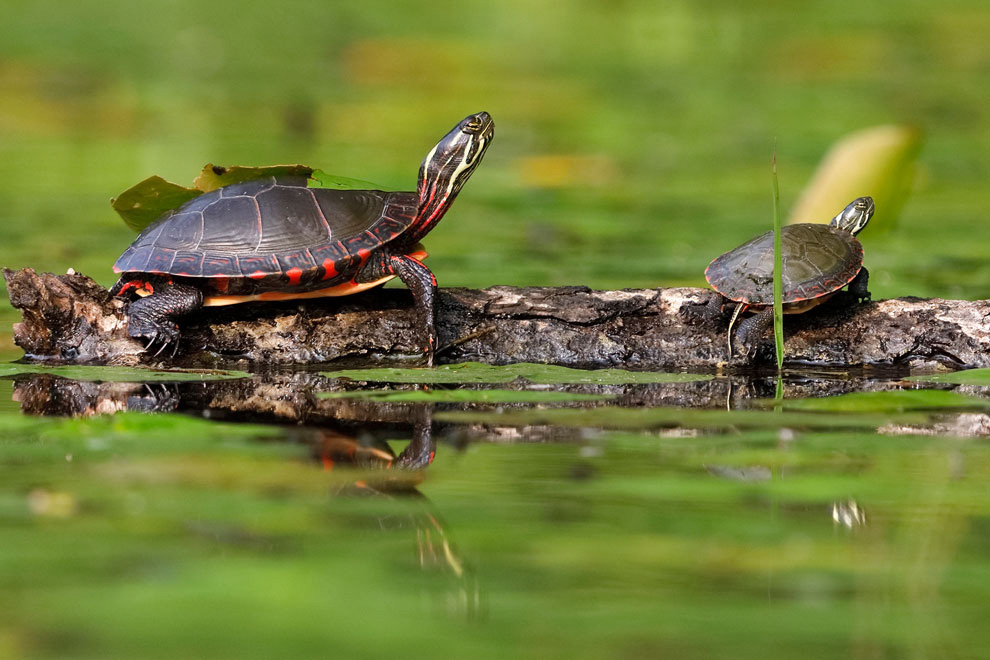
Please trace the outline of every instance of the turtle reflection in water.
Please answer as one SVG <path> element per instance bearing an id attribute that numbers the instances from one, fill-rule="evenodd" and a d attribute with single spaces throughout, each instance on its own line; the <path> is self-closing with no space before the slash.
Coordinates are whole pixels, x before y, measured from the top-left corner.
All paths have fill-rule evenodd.
<path id="1" fill-rule="evenodd" d="M 846 285 L 858 301 L 869 301 L 868 272 L 863 265 L 863 247 L 854 236 L 865 227 L 874 213 L 874 203 L 871 197 L 860 197 L 849 204 L 827 224 L 803 223 L 782 227 L 781 244 L 783 266 L 782 281 L 782 301 L 784 314 L 803 313 L 827 300 Z M 752 355 L 758 342 L 773 323 L 773 294 L 774 234 L 771 230 L 714 259 L 705 271 L 706 279 L 715 291 L 736 304 L 728 334 L 729 356 L 732 357 L 732 326 L 739 315 L 748 310 L 756 310 L 756 314 L 741 321 L 736 334 L 737 346 L 741 346 L 745 355 Z"/>
<path id="2" fill-rule="evenodd" d="M 325 470 L 338 470 L 342 465 L 348 468 L 381 469 L 380 473 L 364 472 L 361 479 L 349 481 L 337 492 L 338 496 L 369 497 L 419 503 L 411 508 L 403 506 L 400 512 L 392 512 L 376 517 L 377 525 L 383 530 L 413 529 L 416 540 L 416 556 L 420 569 L 445 581 L 449 585 L 443 594 L 443 606 L 450 614 L 473 619 L 484 615 L 485 605 L 481 586 L 469 564 L 463 559 L 448 536 L 444 524 L 432 510 L 429 500 L 416 488 L 426 467 L 431 464 L 436 451 L 431 433 L 432 421 L 431 404 L 414 408 L 413 437 L 405 449 L 396 456 L 387 442 L 375 441 L 341 430 L 321 429 L 317 431 L 318 440 L 313 444 L 316 458 L 322 463 Z"/>
<path id="3" fill-rule="evenodd" d="M 430 365 L 437 344 L 434 317 L 435 275 L 421 262 L 426 255 L 419 241 L 439 222 L 483 157 L 494 135 L 493 120 L 483 111 L 463 119 L 427 154 L 420 167 L 417 192 L 394 192 L 310 188 L 303 177 L 266 178 L 227 186 L 198 196 L 149 225 L 116 261 L 114 271 L 122 274 L 110 294 L 133 298 L 128 311 L 128 335 L 144 340 L 148 352 L 177 351 L 179 332 L 175 319 L 203 307 L 246 302 L 350 295 L 380 285 L 397 276 L 411 291 L 425 331 L 423 350 Z"/>

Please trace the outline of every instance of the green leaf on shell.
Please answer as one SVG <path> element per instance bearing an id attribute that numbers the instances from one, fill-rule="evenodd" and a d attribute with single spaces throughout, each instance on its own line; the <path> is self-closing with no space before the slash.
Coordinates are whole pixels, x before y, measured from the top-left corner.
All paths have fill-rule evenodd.
<path id="1" fill-rule="evenodd" d="M 216 370 L 161 370 L 136 367 L 79 365 L 67 365 L 55 366 L 21 363 L 0 363 L 0 378 L 24 374 L 50 374 L 70 379 L 101 382 L 160 382 L 205 381 L 235 379 L 251 376 L 248 372 Z"/>
<path id="2" fill-rule="evenodd" d="M 872 196 L 876 206 L 875 216 L 871 220 L 868 230 L 863 233 L 868 239 L 892 228 L 910 192 L 922 143 L 922 132 L 917 128 L 898 125 L 887 125 L 869 128 L 849 135 L 834 144 L 824 158 L 793 209 L 788 222 L 827 222 L 853 199 L 866 195 Z"/>
<path id="3" fill-rule="evenodd" d="M 505 383 L 520 380 L 545 384 L 621 384 L 689 382 L 709 380 L 712 376 L 693 374 L 627 371 L 619 369 L 582 370 L 544 364 L 520 363 L 503 366 L 495 366 L 472 362 L 438 366 L 432 369 L 418 368 L 411 369 L 391 368 L 359 369 L 325 372 L 321 375 L 333 378 L 346 378 L 357 381 L 405 383 Z"/>
<path id="4" fill-rule="evenodd" d="M 307 185 L 308 179 L 314 172 L 313 168 L 303 165 L 281 165 L 254 167 L 242 166 L 234 166 L 226 167 L 207 164 L 194 181 L 194 186 L 203 192 L 210 192 L 225 186 L 271 177 L 291 185 Z"/>
<path id="5" fill-rule="evenodd" d="M 142 181 L 121 193 L 111 201 L 112 207 L 132 230 L 139 232 L 166 213 L 201 195 L 203 191 L 193 188 L 187 188 L 168 181 L 156 175 Z"/>
<path id="6" fill-rule="evenodd" d="M 308 187 L 315 188 L 325 188 L 347 190 L 373 190 L 390 191 L 390 189 L 372 182 L 330 174 L 318 169 L 312 171 L 309 177 Z"/>
<path id="7" fill-rule="evenodd" d="M 536 390 L 476 389 L 457 389 L 443 390 L 363 390 L 336 392 L 322 392 L 317 395 L 321 398 L 350 398 L 371 399 L 379 401 L 398 402 L 476 403 L 545 403 L 600 400 L 614 398 L 609 395 L 602 395 Z"/>
<path id="8" fill-rule="evenodd" d="M 947 373 L 920 375 L 904 378 L 908 381 L 957 384 L 966 385 L 979 385 L 990 386 L 990 369 L 986 368 L 978 368 Z"/>
<path id="9" fill-rule="evenodd" d="M 390 190 L 371 182 L 334 175 L 303 165 L 281 165 L 254 167 L 242 166 L 225 167 L 208 163 L 194 181 L 193 187 L 186 187 L 168 181 L 157 175 L 149 177 L 121 193 L 110 202 L 112 206 L 130 228 L 139 232 L 166 214 L 198 196 L 225 186 L 271 177 L 291 185 L 348 190 Z"/>

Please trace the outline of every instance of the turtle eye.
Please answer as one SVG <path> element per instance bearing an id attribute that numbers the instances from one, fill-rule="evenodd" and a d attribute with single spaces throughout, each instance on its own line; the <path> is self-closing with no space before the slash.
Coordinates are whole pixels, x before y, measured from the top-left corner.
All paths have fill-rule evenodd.
<path id="1" fill-rule="evenodd" d="M 475 118 L 473 118 L 465 125 L 463 130 L 468 133 L 476 133 L 480 130 L 482 126 L 482 122 Z"/>

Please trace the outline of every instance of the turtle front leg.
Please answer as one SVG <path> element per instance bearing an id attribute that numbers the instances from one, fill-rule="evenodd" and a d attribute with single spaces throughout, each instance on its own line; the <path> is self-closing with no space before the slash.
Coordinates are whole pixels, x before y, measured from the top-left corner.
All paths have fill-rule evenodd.
<path id="1" fill-rule="evenodd" d="M 871 295 L 868 289 L 869 273 L 865 267 L 862 267 L 856 276 L 848 286 L 848 291 L 854 295 L 857 302 L 869 302 L 871 299 Z"/>
<path id="2" fill-rule="evenodd" d="M 163 281 L 144 283 L 144 290 L 151 290 L 151 294 L 131 302 L 128 308 L 128 335 L 134 338 L 145 340 L 145 351 L 149 353 L 157 347 L 154 353 L 155 358 L 171 345 L 173 357 L 178 348 L 179 329 L 173 318 L 185 315 L 203 306 L 203 294 L 198 288 L 172 282 Z"/>
<path id="3" fill-rule="evenodd" d="M 432 366 L 437 342 L 437 335 L 435 325 L 434 301 L 437 285 L 436 279 L 432 272 L 421 262 L 407 255 L 390 255 L 388 264 L 400 279 L 411 291 L 417 308 L 422 318 L 426 336 L 426 345 L 423 350 L 427 355 L 427 366 Z"/>
<path id="4" fill-rule="evenodd" d="M 414 258 L 404 254 L 391 254 L 385 251 L 375 254 L 365 265 L 355 278 L 359 283 L 378 280 L 385 276 L 392 275 L 398 276 L 411 292 L 418 312 L 422 319 L 426 337 L 426 344 L 423 348 L 427 359 L 427 366 L 432 366 L 437 342 L 435 323 L 434 301 L 437 284 L 435 277 L 429 268 Z"/>

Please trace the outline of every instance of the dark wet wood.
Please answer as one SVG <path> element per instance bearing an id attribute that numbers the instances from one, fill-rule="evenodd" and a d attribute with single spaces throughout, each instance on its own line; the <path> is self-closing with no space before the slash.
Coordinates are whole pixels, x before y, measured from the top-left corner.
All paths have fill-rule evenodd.
<path id="1" fill-rule="evenodd" d="M 494 287 L 484 290 L 441 288 L 437 300 L 437 326 L 440 340 L 439 363 L 472 360 L 498 364 L 525 361 L 580 367 L 711 370 L 727 365 L 726 314 L 718 314 L 719 298 L 708 289 L 681 288 L 593 291 L 584 287 Z M 357 359 L 418 357 L 422 333 L 408 290 L 380 289 L 344 298 L 244 305 L 206 309 L 180 322 L 183 336 L 177 363 L 187 366 L 224 363 L 293 364 Z M 786 362 L 843 366 L 960 367 L 990 367 L 989 301 L 904 298 L 853 305 L 841 294 L 808 313 L 785 317 Z M 31 356 L 109 364 L 155 363 L 127 334 L 124 302 L 110 298 L 105 289 L 86 276 L 39 274 L 29 269 L 4 271 L 12 304 L 22 312 L 23 321 L 14 325 L 14 341 Z M 772 363 L 772 340 L 768 337 L 754 358 L 759 365 Z"/>

